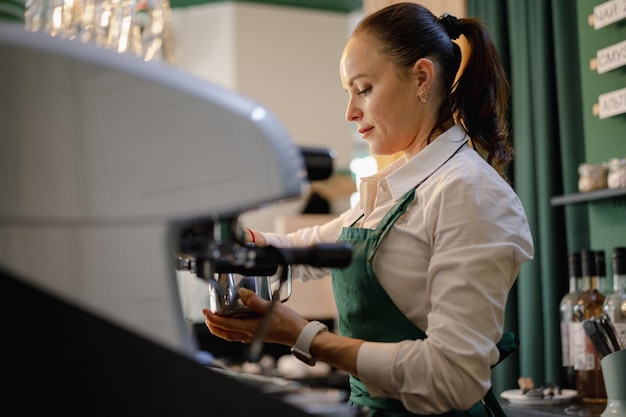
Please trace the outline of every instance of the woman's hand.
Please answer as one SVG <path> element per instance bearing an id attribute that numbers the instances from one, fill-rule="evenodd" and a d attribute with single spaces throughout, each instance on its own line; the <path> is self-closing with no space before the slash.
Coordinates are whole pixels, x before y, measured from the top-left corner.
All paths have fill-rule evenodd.
<path id="1" fill-rule="evenodd" d="M 270 309 L 270 301 L 265 300 L 258 296 L 252 291 L 242 288 L 237 292 L 242 302 L 257 315 L 246 317 L 227 317 L 216 314 L 204 308 L 205 323 L 212 334 L 228 341 L 238 341 L 249 344 L 255 337 L 262 322 Z M 268 330 L 265 337 L 264 342 L 275 343 L 293 346 L 301 330 L 309 322 L 296 312 L 278 301 L 270 313 Z"/>
<path id="2" fill-rule="evenodd" d="M 204 308 L 205 323 L 212 334 L 228 341 L 240 341 L 244 343 L 249 343 L 253 341 L 261 323 L 269 311 L 270 316 L 268 330 L 263 341 L 267 342 L 293 346 L 302 330 L 308 321 L 292 309 L 278 301 L 270 312 L 270 302 L 259 297 L 252 291 L 243 288 L 239 290 L 239 295 L 244 304 L 259 315 L 242 318 L 220 316 Z M 358 377 L 356 365 L 359 348 L 364 341 L 336 335 L 330 332 L 320 332 L 313 340 L 311 347 L 311 353 L 318 359 Z"/>

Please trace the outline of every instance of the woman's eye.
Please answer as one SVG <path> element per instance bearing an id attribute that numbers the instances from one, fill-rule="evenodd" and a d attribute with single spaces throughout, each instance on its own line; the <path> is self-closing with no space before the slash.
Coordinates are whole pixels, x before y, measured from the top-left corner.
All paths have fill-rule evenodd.
<path id="1" fill-rule="evenodd" d="M 364 95 L 368 94 L 371 90 L 371 87 L 368 87 L 366 88 L 358 91 L 359 96 L 360 95 Z"/>

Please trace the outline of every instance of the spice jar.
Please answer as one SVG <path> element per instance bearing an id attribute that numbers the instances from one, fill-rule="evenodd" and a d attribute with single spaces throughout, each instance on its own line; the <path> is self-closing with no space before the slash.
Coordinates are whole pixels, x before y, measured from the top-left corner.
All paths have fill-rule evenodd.
<path id="1" fill-rule="evenodd" d="M 607 183 L 608 187 L 613 189 L 615 188 L 626 187 L 626 157 L 621 159 L 617 158 L 611 159 L 607 164 L 608 168 Z"/>
<path id="2" fill-rule="evenodd" d="M 580 192 L 587 192 L 607 188 L 607 168 L 601 164 L 594 164 L 584 163 L 579 166 L 578 171 L 579 175 L 578 188 Z"/>

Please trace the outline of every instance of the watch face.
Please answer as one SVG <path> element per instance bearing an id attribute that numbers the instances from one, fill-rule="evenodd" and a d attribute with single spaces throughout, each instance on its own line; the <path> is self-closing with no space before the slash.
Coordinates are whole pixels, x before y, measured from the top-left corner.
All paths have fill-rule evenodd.
<path id="1" fill-rule="evenodd" d="M 315 365 L 316 361 L 310 354 L 301 351 L 301 350 L 292 347 L 291 351 L 294 357 L 311 366 Z"/>

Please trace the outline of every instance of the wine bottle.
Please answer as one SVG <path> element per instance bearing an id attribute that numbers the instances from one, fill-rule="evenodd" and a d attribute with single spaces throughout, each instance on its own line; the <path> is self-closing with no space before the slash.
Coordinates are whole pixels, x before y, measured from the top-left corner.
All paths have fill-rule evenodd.
<path id="1" fill-rule="evenodd" d="M 599 250 L 594 252 L 594 260 L 596 269 L 597 281 L 597 289 L 601 294 L 605 295 L 608 291 L 607 282 L 606 265 L 605 254 L 604 250 Z"/>
<path id="2" fill-rule="evenodd" d="M 605 404 L 607 400 L 606 392 L 600 362 L 600 358 L 591 341 L 582 328 L 582 321 L 593 317 L 598 318 L 603 312 L 604 295 L 597 290 L 598 278 L 595 260 L 595 251 L 589 250 L 581 250 L 581 264 L 583 280 L 583 287 L 574 307 L 574 314 L 577 321 L 574 339 L 574 368 L 576 372 L 576 388 L 581 402 L 585 404 Z"/>
<path id="3" fill-rule="evenodd" d="M 614 247 L 612 253 L 613 290 L 606 297 L 603 306 L 604 313 L 608 316 L 616 331 L 622 349 L 626 349 L 626 247 Z"/>
<path id="4" fill-rule="evenodd" d="M 581 260 L 580 252 L 572 252 L 568 258 L 568 270 L 569 290 L 562 298 L 559 305 L 560 315 L 561 349 L 562 347 L 562 365 L 565 369 L 566 374 L 564 388 L 575 389 L 575 382 L 574 359 L 572 345 L 573 342 L 570 336 L 574 331 L 571 329 L 576 325 L 576 321 L 574 317 L 574 309 L 580 293 L 582 279 Z"/>

